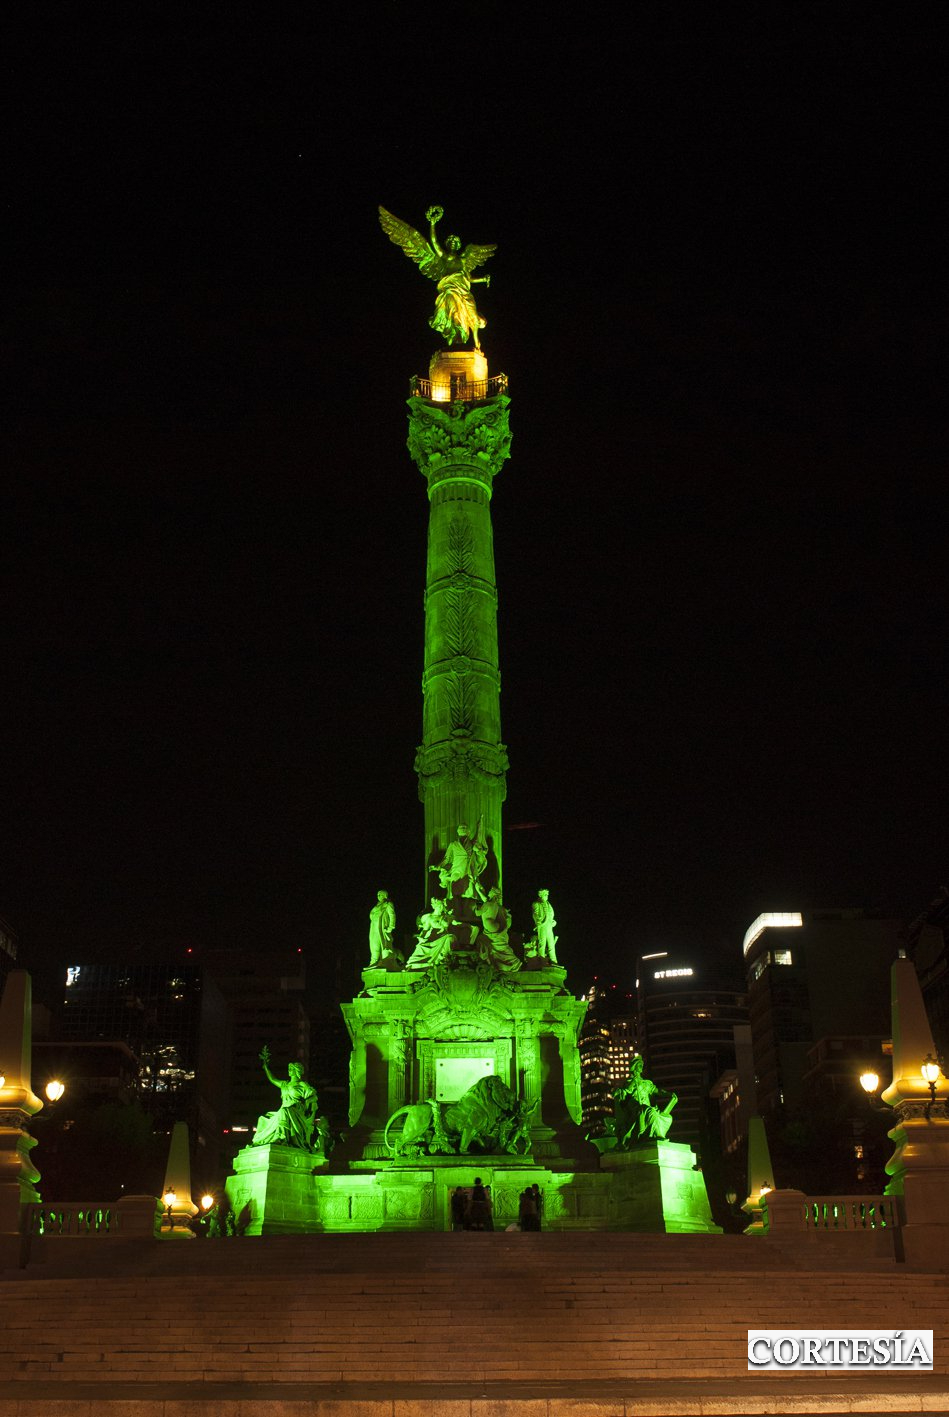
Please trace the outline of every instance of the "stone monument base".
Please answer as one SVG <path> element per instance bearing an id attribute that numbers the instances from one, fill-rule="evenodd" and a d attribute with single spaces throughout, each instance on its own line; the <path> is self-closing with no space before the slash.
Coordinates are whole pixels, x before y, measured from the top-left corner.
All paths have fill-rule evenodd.
<path id="1" fill-rule="evenodd" d="M 314 1182 L 314 1173 L 327 1166 L 324 1155 L 275 1143 L 270 1145 L 247 1146 L 238 1153 L 234 1162 L 234 1173 L 226 1181 L 226 1191 L 236 1217 L 240 1219 L 246 1207 L 250 1218 L 243 1233 L 249 1235 L 297 1233 L 309 1233 L 320 1228 L 318 1194 Z"/>
<path id="2" fill-rule="evenodd" d="M 611 1180 L 611 1229 L 641 1233 L 722 1233 L 721 1228 L 713 1224 L 703 1173 L 696 1168 L 696 1158 L 689 1145 L 661 1140 L 644 1143 L 630 1151 L 605 1151 L 600 1158 L 601 1171 Z"/>
<path id="3" fill-rule="evenodd" d="M 555 1170 L 531 1155 L 449 1155 L 391 1160 L 375 1167 L 363 1161 L 358 1169 L 332 1172 L 323 1156 L 279 1145 L 244 1148 L 235 1159 L 235 1173 L 227 1181 L 227 1192 L 236 1215 L 249 1208 L 245 1234 L 441 1230 L 451 1230 L 451 1192 L 458 1186 L 468 1190 L 478 1176 L 492 1192 L 495 1229 L 502 1230 L 517 1221 L 520 1193 L 536 1183 L 543 1194 L 542 1228 L 555 1231 L 621 1231 L 645 1233 L 722 1233 L 712 1222 L 704 1180 L 690 1146 L 655 1140 L 629 1152 L 605 1152 L 595 1171 L 561 1159 Z"/>

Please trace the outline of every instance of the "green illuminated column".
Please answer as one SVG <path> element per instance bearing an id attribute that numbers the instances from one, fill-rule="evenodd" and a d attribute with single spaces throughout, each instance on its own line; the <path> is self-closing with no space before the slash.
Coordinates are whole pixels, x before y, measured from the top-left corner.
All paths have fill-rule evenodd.
<path id="1" fill-rule="evenodd" d="M 406 1103 L 407 1066 L 408 1058 L 408 1028 L 403 1020 L 396 1019 L 391 1021 L 388 1043 L 388 1091 L 387 1102 L 390 1116 Z"/>
<path id="2" fill-rule="evenodd" d="M 544 1126 L 541 1110 L 542 1092 L 540 1044 L 536 1021 L 529 1018 L 521 1018 L 516 1021 L 517 1057 L 518 1067 L 521 1074 L 521 1097 L 526 1106 L 534 1112 L 532 1120 L 532 1130 Z"/>
<path id="3" fill-rule="evenodd" d="M 473 832 L 482 813 L 489 854 L 482 886 L 501 882 L 501 808 L 505 795 L 506 752 L 500 737 L 500 677 L 498 665 L 497 604 L 490 505 L 493 480 L 508 456 L 511 438 L 504 378 L 488 380 L 486 362 L 480 351 L 447 350 L 433 356 L 430 381 L 417 381 L 418 392 L 409 401 L 409 450 L 427 481 L 430 506 L 425 604 L 425 641 L 423 683 L 423 739 L 416 758 L 420 798 L 424 806 L 426 866 L 438 862 L 462 822 Z"/>

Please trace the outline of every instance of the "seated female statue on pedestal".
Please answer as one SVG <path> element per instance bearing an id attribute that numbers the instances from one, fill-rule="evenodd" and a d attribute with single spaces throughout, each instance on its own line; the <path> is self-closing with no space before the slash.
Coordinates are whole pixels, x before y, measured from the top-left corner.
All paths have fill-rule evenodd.
<path id="1" fill-rule="evenodd" d="M 281 1091 L 281 1106 L 275 1111 L 263 1114 L 258 1121 L 252 1145 L 282 1144 L 310 1151 L 318 1101 L 316 1090 L 302 1078 L 302 1065 L 292 1061 L 288 1067 L 288 1079 L 279 1081 L 269 1069 L 270 1054 L 266 1044 L 259 1054 L 268 1080 Z"/>

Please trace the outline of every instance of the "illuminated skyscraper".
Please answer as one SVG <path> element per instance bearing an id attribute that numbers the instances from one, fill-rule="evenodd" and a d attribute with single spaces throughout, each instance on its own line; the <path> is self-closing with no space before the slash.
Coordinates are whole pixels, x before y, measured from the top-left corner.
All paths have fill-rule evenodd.
<path id="1" fill-rule="evenodd" d="M 606 1119 L 613 1116 L 612 1092 L 628 1079 L 631 1060 L 636 1055 L 636 1005 L 634 996 L 615 985 L 605 987 L 595 982 L 583 997 L 589 1006 L 579 1038 L 582 1112 L 585 1131 L 592 1136 L 602 1136 Z"/>
<path id="2" fill-rule="evenodd" d="M 709 1088 L 725 1067 L 735 1067 L 734 1028 L 749 1021 L 744 992 L 719 983 L 706 966 L 661 952 L 640 957 L 637 987 L 639 1044 L 645 1058 L 645 1072 L 665 1094 L 675 1091 L 677 1098 L 670 1139 L 702 1149 L 706 1137 Z"/>
<path id="3" fill-rule="evenodd" d="M 160 1131 L 183 1119 L 189 1123 L 196 1158 L 207 1156 L 210 1177 L 218 1172 L 218 1149 L 226 1107 L 229 1050 L 229 1015 L 224 998 L 207 971 L 197 965 L 151 961 L 128 963 L 97 963 L 68 966 L 58 1033 L 63 1042 L 125 1043 L 139 1062 L 139 1098 Z"/>
<path id="4" fill-rule="evenodd" d="M 889 970 L 902 942 L 902 922 L 855 909 L 801 912 L 769 912 L 759 916 L 745 934 L 743 946 L 758 1094 L 758 1111 L 764 1117 L 783 1105 L 795 1106 L 803 1099 L 802 1081 L 814 1062 L 807 1055 L 821 1040 L 866 1037 L 886 1038 L 889 1033 Z"/>

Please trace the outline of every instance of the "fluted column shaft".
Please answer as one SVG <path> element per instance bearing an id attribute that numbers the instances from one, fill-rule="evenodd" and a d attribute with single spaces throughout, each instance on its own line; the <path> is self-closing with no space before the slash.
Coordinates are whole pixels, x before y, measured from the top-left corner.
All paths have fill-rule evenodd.
<path id="1" fill-rule="evenodd" d="M 506 793 L 507 754 L 500 737 L 500 675 L 498 665 L 497 602 L 490 503 L 493 479 L 507 457 L 510 443 L 506 395 L 478 402 L 446 404 L 415 398 L 409 399 L 409 449 L 427 481 L 430 506 L 425 602 L 425 641 L 423 679 L 423 739 L 416 758 L 420 798 L 424 806 L 426 869 L 439 860 L 462 822 L 472 831 L 483 814 L 490 861 L 482 881 L 487 885 L 501 882 L 501 809 Z"/>

